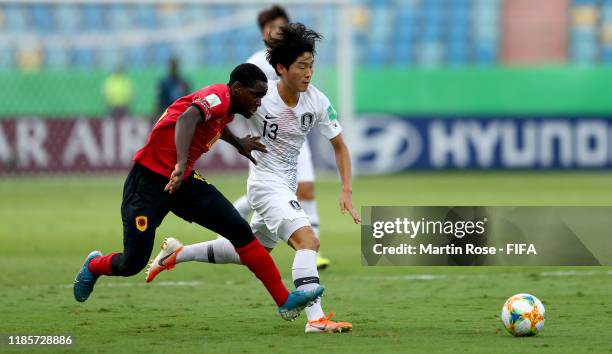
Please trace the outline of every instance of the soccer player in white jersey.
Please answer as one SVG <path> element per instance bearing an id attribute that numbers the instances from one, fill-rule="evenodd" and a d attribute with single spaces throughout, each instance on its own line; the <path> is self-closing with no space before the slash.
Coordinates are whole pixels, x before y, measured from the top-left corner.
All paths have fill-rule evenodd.
<path id="1" fill-rule="evenodd" d="M 317 204 L 315 198 L 315 179 L 314 168 L 310 148 L 308 142 L 302 145 L 299 155 L 297 169 L 297 190 L 296 194 L 301 206 L 309 217 L 311 225 L 317 237 L 320 236 L 320 226 Z M 280 32 L 280 28 L 288 24 L 290 20 L 286 10 L 278 5 L 275 5 L 270 8 L 260 12 L 257 19 L 264 44 L 268 38 L 278 38 Z M 275 70 L 267 60 L 266 55 L 267 49 L 262 49 L 248 58 L 246 62 L 257 65 L 266 75 L 269 80 L 278 80 L 279 78 Z M 245 194 L 234 202 L 234 206 L 243 217 L 247 219 L 252 209 Z M 320 271 L 326 268 L 332 263 L 329 259 L 321 256 L 318 252 L 317 257 L 317 267 Z M 229 125 L 231 130 L 238 130 L 242 129 L 238 125 L 244 126 L 245 120 L 235 120 Z"/>
<path id="2" fill-rule="evenodd" d="M 309 219 L 297 200 L 295 192 L 298 155 L 309 131 L 315 127 L 329 140 L 334 150 L 341 181 L 339 204 L 341 213 L 349 212 L 356 225 L 361 222 L 352 205 L 351 163 L 348 149 L 343 140 L 336 114 L 327 97 L 310 83 L 312 77 L 316 41 L 320 39 L 320 35 L 298 23 L 282 27 L 278 38 L 270 40 L 267 58 L 280 76 L 280 80 L 269 82 L 268 93 L 262 100 L 262 104 L 249 122 L 252 132 L 261 137 L 261 143 L 265 145 L 267 153 L 254 152 L 258 163 L 250 170 L 247 186 L 247 196 L 255 212 L 251 226 L 257 238 L 270 251 L 275 247 L 279 239 L 287 243 L 296 250 L 291 275 L 298 290 L 309 290 L 319 285 L 319 276 L 316 264 L 316 256 L 319 246 L 319 241 L 310 224 Z M 240 264 L 240 260 L 234 249 L 225 238 L 184 246 L 175 238 L 168 238 L 147 272 L 147 281 L 151 281 L 161 271 L 174 268 L 177 263 L 196 261 L 212 263 L 231 263 Z M 352 323 L 331 321 L 332 313 L 325 317 L 320 300 L 305 308 L 308 318 L 305 328 L 305 333 L 327 333 L 352 331 Z"/>

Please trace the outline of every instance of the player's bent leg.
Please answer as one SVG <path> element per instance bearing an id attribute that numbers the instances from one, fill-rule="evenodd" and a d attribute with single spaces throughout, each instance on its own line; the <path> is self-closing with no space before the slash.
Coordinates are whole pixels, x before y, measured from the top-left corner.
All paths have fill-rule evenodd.
<path id="1" fill-rule="evenodd" d="M 173 269 L 176 264 L 186 262 L 194 261 L 215 264 L 242 264 L 240 260 L 240 256 L 230 241 L 220 235 L 217 239 L 184 246 L 177 240 L 173 238 L 167 238 L 162 245 L 162 249 L 156 257 L 151 263 L 147 271 L 147 282 L 152 281 L 161 271 Z M 262 230 L 255 234 L 256 237 L 264 247 L 269 254 L 278 242 Z"/>
<path id="2" fill-rule="evenodd" d="M 305 226 L 297 228 L 295 224 L 296 229 L 291 235 L 288 240 L 289 245 L 295 249 L 296 253 L 292 269 L 292 275 L 295 285 L 298 290 L 307 290 L 319 285 L 320 280 L 316 264 L 317 250 L 319 246 L 318 239 L 315 235 L 311 227 Z M 348 331 L 352 330 L 352 324 L 345 322 L 337 322 L 329 320 L 333 315 L 325 316 L 319 299 L 305 309 L 308 319 L 305 329 L 305 333 L 331 333 Z M 288 225 L 280 229 L 291 230 Z"/>
<path id="3" fill-rule="evenodd" d="M 134 232 L 129 225 L 124 228 L 124 249 L 122 253 L 115 254 L 111 260 L 111 265 L 112 275 L 126 277 L 136 275 L 147 266 L 154 246 L 155 232 L 156 225 L 152 225 L 143 231 Z"/>
<path id="4" fill-rule="evenodd" d="M 184 250 L 177 256 L 177 263 L 181 263 L 185 262 L 194 261 L 216 264 L 241 264 L 240 257 L 233 246 L 230 241 L 223 237 L 219 236 L 218 238 L 213 240 L 185 246 Z"/>
<path id="5" fill-rule="evenodd" d="M 247 266 L 252 273 L 261 281 L 279 307 L 284 306 L 289 296 L 289 292 L 283 283 L 280 274 L 276 265 L 266 250 L 254 236 L 249 225 L 239 214 L 230 202 L 213 186 L 201 179 L 197 179 L 192 176 L 184 180 L 179 191 L 179 199 L 172 211 L 179 216 L 189 221 L 193 221 L 206 228 L 223 236 L 231 242 L 240 258 L 241 263 Z"/>
<path id="6" fill-rule="evenodd" d="M 216 264 L 241 264 L 240 257 L 231 242 L 222 237 L 213 240 L 184 246 L 181 242 L 174 238 L 166 238 L 162 245 L 161 250 L 155 258 L 151 262 L 147 270 L 146 283 L 151 282 L 161 271 L 173 269 L 178 263 L 194 261 Z"/>
<path id="7" fill-rule="evenodd" d="M 171 238 L 165 239 L 162 249 L 154 260 L 150 264 L 147 274 L 147 282 L 151 281 L 160 271 L 173 269 L 176 264 L 194 261 L 215 264 L 236 264 L 241 265 L 240 256 L 230 241 L 220 235 L 217 239 L 184 246 L 177 239 Z M 273 246 L 269 247 L 265 240 L 256 235 L 268 253 L 272 252 Z"/>
<path id="8" fill-rule="evenodd" d="M 95 284 L 99 276 L 93 273 L 89 268 L 90 263 L 94 259 L 102 256 L 102 253 L 99 251 L 92 251 L 86 258 L 82 266 L 75 279 L 73 286 L 73 293 L 75 298 L 78 302 L 82 302 L 86 301 L 92 292 Z"/>
<path id="9" fill-rule="evenodd" d="M 94 285 L 99 276 L 103 275 L 116 276 L 130 276 L 136 274 L 146 266 L 153 246 L 155 231 L 167 213 L 168 194 L 162 191 L 167 182 L 166 178 L 153 172 L 136 163 L 125 180 L 121 212 L 124 229 L 124 253 L 113 253 L 103 256 L 98 252 L 90 253 L 76 278 L 74 288 L 74 294 L 77 301 L 84 301 L 90 296 Z"/>
<path id="10" fill-rule="evenodd" d="M 168 179 L 164 176 L 158 174 L 143 166 L 136 163 L 130 172 L 124 186 L 123 197 L 121 212 L 123 227 L 123 252 L 113 255 L 109 263 L 110 267 L 97 269 L 104 274 L 119 276 L 131 276 L 136 274 L 146 267 L 153 248 L 156 229 L 161 223 L 169 211 L 171 200 L 171 195 L 163 191 Z M 109 269 L 111 274 L 107 273 Z"/>
<path id="11" fill-rule="evenodd" d="M 314 232 L 310 226 L 306 225 L 299 228 L 292 233 L 288 240 L 288 244 L 297 251 L 300 250 L 311 250 L 316 252 L 319 248 L 320 243 L 318 238 L 315 236 Z"/>
<path id="12" fill-rule="evenodd" d="M 308 216 L 312 228 L 316 236 L 320 238 L 320 222 L 317 204 L 315 198 L 315 187 L 313 179 L 308 181 L 298 181 L 298 185 L 296 194 L 301 205 L 304 211 Z M 322 256 L 319 252 L 317 255 L 317 268 L 322 271 L 331 265 L 331 260 Z M 311 176 L 314 180 L 314 175 Z"/>
<path id="13" fill-rule="evenodd" d="M 161 251 L 151 263 L 147 271 L 147 283 L 152 281 L 161 271 L 173 269 L 177 263 L 193 260 L 197 260 L 207 258 L 209 263 L 215 263 L 214 256 L 209 251 L 201 252 L 205 248 L 212 250 L 213 245 L 205 245 L 213 243 L 224 248 L 231 248 L 238 260 L 237 263 L 240 264 L 240 260 L 238 255 L 229 241 L 224 238 L 193 245 L 184 246 L 177 240 L 173 238 L 168 238 L 164 240 Z M 297 290 L 290 293 L 282 306 L 279 306 L 278 311 L 281 317 L 286 320 L 291 321 L 297 318 L 303 309 L 311 304 L 322 295 L 324 288 L 322 286 L 310 291 L 303 291 Z M 193 250 L 195 259 L 186 259 L 185 254 Z M 196 245 L 199 248 L 190 250 L 188 249 Z M 269 252 L 273 249 L 265 249 Z M 213 261 L 211 262 L 211 255 Z"/>
<path id="14" fill-rule="evenodd" d="M 87 258 L 76 278 L 74 286 L 75 299 L 81 302 L 86 301 L 93 290 L 93 287 L 99 276 L 103 275 L 112 276 L 131 276 L 136 274 L 145 268 L 152 250 L 154 235 L 152 235 L 138 240 L 124 243 L 124 253 L 112 253 L 104 256 L 98 251 L 92 252 Z"/>

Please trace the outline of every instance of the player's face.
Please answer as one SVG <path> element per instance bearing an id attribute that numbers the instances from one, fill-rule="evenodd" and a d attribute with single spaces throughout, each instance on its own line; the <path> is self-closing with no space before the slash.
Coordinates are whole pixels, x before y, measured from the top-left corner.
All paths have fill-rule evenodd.
<path id="1" fill-rule="evenodd" d="M 265 24 L 262 30 L 262 37 L 264 41 L 269 38 L 277 39 L 279 37 L 280 33 L 280 28 L 283 26 L 287 25 L 287 21 L 283 17 L 279 17 Z"/>
<path id="2" fill-rule="evenodd" d="M 262 98 L 266 95 L 267 91 L 267 83 L 262 81 L 258 81 L 251 87 L 239 87 L 237 93 L 236 98 L 238 106 L 238 113 L 246 118 L 250 118 L 257 110 L 261 103 Z"/>
<path id="3" fill-rule="evenodd" d="M 313 63 L 314 65 L 314 58 L 311 52 L 305 52 L 296 59 L 290 66 L 288 70 L 281 66 L 282 68 L 280 72 L 283 82 L 291 89 L 298 92 L 305 92 L 308 88 L 311 79 L 314 72 Z"/>

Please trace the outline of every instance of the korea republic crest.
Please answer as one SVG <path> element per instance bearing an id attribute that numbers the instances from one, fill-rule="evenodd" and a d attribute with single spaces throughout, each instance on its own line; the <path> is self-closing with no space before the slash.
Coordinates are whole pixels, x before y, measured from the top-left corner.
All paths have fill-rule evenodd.
<path id="1" fill-rule="evenodd" d="M 314 116 L 312 113 L 308 112 L 303 114 L 302 114 L 300 122 L 301 124 L 300 128 L 304 131 L 309 131 L 313 125 L 314 123 Z"/>

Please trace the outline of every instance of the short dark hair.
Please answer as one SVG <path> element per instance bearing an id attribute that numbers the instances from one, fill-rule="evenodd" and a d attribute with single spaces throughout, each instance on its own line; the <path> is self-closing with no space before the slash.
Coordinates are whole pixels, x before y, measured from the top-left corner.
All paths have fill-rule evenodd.
<path id="1" fill-rule="evenodd" d="M 257 81 L 261 81 L 267 84 L 267 78 L 263 71 L 257 66 L 251 63 L 244 63 L 235 67 L 230 74 L 230 78 L 229 85 L 239 82 L 246 87 L 253 87 Z"/>
<path id="2" fill-rule="evenodd" d="M 281 27 L 279 37 L 277 38 L 271 38 L 267 41 L 268 49 L 266 57 L 268 61 L 279 75 L 277 68 L 277 64 L 281 64 L 288 69 L 293 62 L 301 55 L 306 52 L 312 53 L 313 57 L 316 53 L 315 46 L 315 42 L 321 39 L 321 35 L 313 30 L 308 28 L 303 23 L 292 23 Z"/>
<path id="3" fill-rule="evenodd" d="M 284 18 L 288 22 L 290 22 L 289 16 L 284 8 L 278 5 L 274 5 L 268 9 L 261 11 L 258 16 L 257 20 L 260 30 L 263 30 L 266 24 L 278 18 Z"/>

